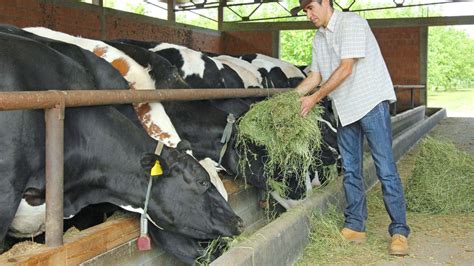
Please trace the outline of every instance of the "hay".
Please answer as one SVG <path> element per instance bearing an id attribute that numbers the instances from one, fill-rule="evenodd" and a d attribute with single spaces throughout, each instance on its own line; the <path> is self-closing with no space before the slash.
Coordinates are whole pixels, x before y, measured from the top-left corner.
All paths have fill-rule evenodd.
<path id="1" fill-rule="evenodd" d="M 0 255 L 0 259 L 7 258 L 9 258 L 21 255 L 33 250 L 38 249 L 45 246 L 43 245 L 45 244 L 41 244 L 31 241 L 24 241 L 16 244 L 9 250 L 6 252 Z"/>
<path id="2" fill-rule="evenodd" d="M 264 172 L 269 177 L 273 177 L 278 176 L 284 179 L 290 176 L 296 176 L 300 182 L 300 184 L 304 184 L 304 177 L 311 167 L 315 167 L 320 162 L 315 155 L 316 151 L 320 149 L 321 141 L 322 136 L 316 119 L 320 117 L 323 109 L 317 105 L 306 117 L 300 117 L 300 108 L 299 95 L 294 91 L 284 93 L 280 94 L 261 102 L 252 105 L 250 110 L 242 117 L 237 122 L 238 133 L 237 140 L 237 146 L 240 153 L 241 162 L 240 163 L 241 169 L 249 168 L 248 156 L 258 157 L 250 151 L 249 146 L 256 145 L 265 148 L 268 155 L 264 163 Z"/>
<path id="3" fill-rule="evenodd" d="M 195 259 L 195 264 L 202 266 L 207 266 L 213 261 L 214 257 L 217 257 L 221 255 L 233 246 L 238 242 L 241 241 L 242 237 L 223 237 L 219 236 L 218 238 L 207 241 L 200 242 L 200 245 L 205 247 L 204 250 L 203 255 Z"/>
<path id="4" fill-rule="evenodd" d="M 474 210 L 474 157 L 464 152 L 460 151 L 450 142 L 428 137 L 423 141 L 420 153 L 416 158 L 415 165 L 412 175 L 408 180 L 406 188 L 406 192 L 407 206 L 408 210 L 421 213 L 440 214 L 451 214 L 472 213 Z"/>

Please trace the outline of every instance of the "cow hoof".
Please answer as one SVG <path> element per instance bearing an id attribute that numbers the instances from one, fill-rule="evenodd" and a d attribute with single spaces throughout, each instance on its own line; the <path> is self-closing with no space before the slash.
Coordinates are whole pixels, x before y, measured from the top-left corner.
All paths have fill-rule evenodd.
<path id="1" fill-rule="evenodd" d="M 268 209 L 269 207 L 269 201 L 267 200 L 260 200 L 259 203 L 260 208 L 263 209 Z"/>

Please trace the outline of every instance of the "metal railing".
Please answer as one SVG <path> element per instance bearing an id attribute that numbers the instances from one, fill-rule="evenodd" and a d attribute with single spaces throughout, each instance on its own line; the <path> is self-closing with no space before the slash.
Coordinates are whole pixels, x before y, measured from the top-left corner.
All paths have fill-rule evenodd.
<path id="1" fill-rule="evenodd" d="M 65 108 L 72 107 L 117 104 L 125 104 L 147 102 L 170 101 L 180 101 L 233 98 L 256 97 L 263 97 L 287 91 L 290 89 L 171 89 L 167 90 L 80 90 L 56 91 L 0 92 L 0 111 L 8 110 L 45 109 L 45 129 L 46 133 L 45 150 L 46 214 L 45 228 L 46 232 L 46 245 L 51 247 L 63 245 L 63 222 L 64 212 L 63 208 L 64 178 L 64 116 Z"/>

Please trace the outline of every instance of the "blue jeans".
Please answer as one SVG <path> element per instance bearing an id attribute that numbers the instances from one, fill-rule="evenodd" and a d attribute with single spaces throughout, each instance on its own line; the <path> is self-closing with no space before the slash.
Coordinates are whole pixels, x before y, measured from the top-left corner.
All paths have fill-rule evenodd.
<path id="1" fill-rule="evenodd" d="M 367 207 L 363 174 L 363 136 L 366 136 L 376 168 L 377 175 L 381 183 L 385 207 L 391 219 L 391 223 L 388 229 L 390 235 L 396 234 L 409 235 L 410 230 L 406 222 L 406 206 L 404 196 L 403 187 L 396 166 L 393 156 L 392 149 L 391 121 L 389 111 L 388 102 L 384 101 L 375 106 L 372 110 L 359 120 L 343 127 L 339 124 L 337 135 L 338 144 L 342 159 L 342 163 L 344 174 L 343 184 L 346 198 L 346 207 L 344 211 L 345 219 L 345 227 L 362 232 L 366 230 L 365 225 L 367 218 Z"/>

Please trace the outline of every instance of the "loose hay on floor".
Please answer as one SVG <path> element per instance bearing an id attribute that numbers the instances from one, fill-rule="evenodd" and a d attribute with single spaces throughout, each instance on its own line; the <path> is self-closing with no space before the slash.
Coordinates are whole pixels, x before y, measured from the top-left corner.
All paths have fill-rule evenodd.
<path id="1" fill-rule="evenodd" d="M 361 265 L 368 264 L 387 257 L 386 248 L 387 243 L 383 237 L 379 235 L 369 235 L 367 242 L 360 244 L 349 243 L 340 235 L 340 231 L 343 226 L 343 222 L 344 218 L 341 210 L 339 210 L 334 206 L 330 206 L 328 210 L 323 214 L 314 214 L 311 218 L 311 225 L 310 242 L 306 247 L 302 256 L 296 265 Z"/>
<path id="2" fill-rule="evenodd" d="M 271 177 L 278 175 L 284 178 L 290 175 L 300 177 L 302 182 L 305 175 L 310 169 L 320 163 L 314 154 L 320 149 L 321 141 L 321 133 L 316 120 L 321 116 L 322 108 L 317 106 L 305 117 L 300 117 L 300 106 L 299 95 L 294 91 L 284 93 L 280 94 L 266 100 L 252 105 L 250 109 L 244 116 L 239 119 L 237 124 L 238 130 L 237 145 L 241 154 L 240 158 L 246 158 L 253 155 L 249 149 L 250 144 L 266 148 L 268 157 L 264 164 L 264 170 L 266 175 Z M 242 161 L 241 166 L 247 165 L 248 161 Z"/>
<path id="3" fill-rule="evenodd" d="M 422 142 L 420 154 L 416 157 L 415 166 L 412 176 L 408 180 L 406 187 L 407 208 L 411 211 L 423 213 L 440 214 L 451 214 L 472 213 L 474 210 L 474 157 L 457 149 L 452 143 L 445 141 L 428 137 Z"/>
<path id="4" fill-rule="evenodd" d="M 44 244 L 40 244 L 32 241 L 24 241 L 16 244 L 9 250 L 6 252 L 0 255 L 0 258 L 9 258 L 21 255 L 29 251 L 36 249 L 38 249 L 44 246 Z"/>

